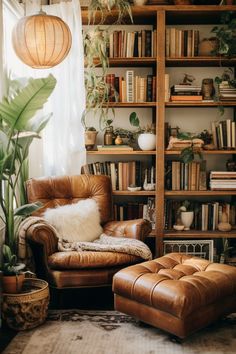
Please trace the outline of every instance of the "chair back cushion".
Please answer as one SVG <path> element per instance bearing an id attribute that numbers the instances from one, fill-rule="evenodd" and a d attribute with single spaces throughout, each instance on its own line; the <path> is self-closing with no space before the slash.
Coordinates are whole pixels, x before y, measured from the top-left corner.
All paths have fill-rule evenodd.
<path id="1" fill-rule="evenodd" d="M 97 202 L 100 213 L 101 225 L 112 219 L 111 218 L 112 207 L 111 200 L 111 182 L 109 176 L 98 175 L 100 176 L 92 175 L 76 175 L 74 176 L 60 176 L 50 177 L 32 178 L 26 182 L 26 187 L 28 202 L 30 203 L 39 201 L 44 205 L 41 209 L 34 213 L 34 215 L 40 216 L 44 213 L 46 209 L 74 203 L 87 198 L 92 198 Z"/>

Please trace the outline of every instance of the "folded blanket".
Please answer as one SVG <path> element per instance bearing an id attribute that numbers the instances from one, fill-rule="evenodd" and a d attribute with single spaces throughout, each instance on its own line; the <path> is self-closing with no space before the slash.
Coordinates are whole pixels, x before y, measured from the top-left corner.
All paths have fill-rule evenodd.
<path id="1" fill-rule="evenodd" d="M 125 253 L 137 256 L 145 260 L 152 260 L 152 254 L 149 248 L 146 244 L 139 240 L 123 237 L 119 237 L 109 236 L 103 233 L 99 238 L 92 242 L 68 242 L 65 240 L 59 239 L 58 247 L 59 251 L 76 251 L 80 252 L 85 251 L 107 251 L 112 252 Z"/>
<path id="2" fill-rule="evenodd" d="M 69 242 L 62 239 L 55 228 L 51 225 L 44 219 L 40 217 L 34 217 L 32 216 L 25 219 L 20 225 L 18 231 L 18 257 L 20 261 L 26 264 L 28 269 L 34 272 L 34 264 L 32 254 L 30 248 L 27 244 L 25 238 L 27 230 L 33 225 L 41 224 L 46 225 L 53 231 L 58 238 L 58 250 L 63 252 L 68 251 L 76 251 L 80 252 L 87 251 L 104 251 L 125 253 L 137 256 L 145 260 L 149 260 L 152 259 L 152 254 L 148 246 L 144 243 L 142 241 L 125 237 L 116 237 L 107 235 L 103 233 L 99 238 L 92 242 Z"/>

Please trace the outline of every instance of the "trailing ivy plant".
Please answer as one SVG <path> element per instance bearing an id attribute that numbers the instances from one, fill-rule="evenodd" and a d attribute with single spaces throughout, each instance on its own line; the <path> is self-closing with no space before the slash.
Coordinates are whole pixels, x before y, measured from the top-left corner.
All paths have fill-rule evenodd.
<path id="1" fill-rule="evenodd" d="M 200 150 L 195 148 L 193 145 L 192 146 L 185 148 L 181 151 L 180 158 L 184 163 L 188 163 L 192 162 L 195 158 L 195 156 L 199 156 L 197 157 L 202 160 L 202 155 Z M 185 140 L 191 140 L 195 138 L 200 138 L 200 136 L 198 135 L 194 135 L 188 132 L 179 132 L 177 136 L 178 139 Z"/>
<path id="2" fill-rule="evenodd" d="M 110 26 L 122 22 L 123 18 L 128 15 L 132 21 L 132 16 L 130 4 L 128 0 L 91 0 L 91 1 L 88 7 L 88 19 L 89 29 L 84 31 L 83 35 L 85 62 L 86 67 L 85 72 L 86 107 L 86 108 L 82 116 L 82 123 L 85 128 L 87 127 L 86 118 L 89 112 L 93 112 L 94 116 L 98 116 L 100 129 L 104 129 L 108 116 L 108 112 L 111 111 L 114 117 L 114 109 L 109 109 L 109 99 L 112 93 L 114 102 L 118 100 L 118 95 L 114 88 L 111 84 L 106 82 L 109 67 L 108 50 Z M 100 28 L 105 21 L 106 17 L 110 15 L 113 8 L 117 9 L 117 18 L 108 26 Z M 99 24 L 95 26 L 91 29 L 91 24 L 94 24 L 98 16 L 100 16 Z M 101 68 L 98 73 L 97 67 Z"/>

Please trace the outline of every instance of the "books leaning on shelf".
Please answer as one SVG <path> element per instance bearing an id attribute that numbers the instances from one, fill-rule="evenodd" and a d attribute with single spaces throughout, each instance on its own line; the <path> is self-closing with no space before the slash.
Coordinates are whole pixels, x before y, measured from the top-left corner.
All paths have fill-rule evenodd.
<path id="1" fill-rule="evenodd" d="M 206 179 L 207 181 L 206 172 L 206 160 L 199 162 L 194 161 L 190 163 L 185 163 L 178 161 L 168 161 L 165 166 L 166 182 L 166 189 L 176 191 L 183 190 L 192 190 L 190 191 L 206 190 L 207 186 Z"/>
<path id="2" fill-rule="evenodd" d="M 166 31 L 166 57 L 174 58 L 179 57 L 193 57 L 198 56 L 199 38 L 199 30 L 180 30 L 176 28 L 167 28 Z"/>
<path id="3" fill-rule="evenodd" d="M 210 176 L 210 186 L 211 190 L 235 190 L 236 188 L 236 171 L 211 171 Z"/>
<path id="4" fill-rule="evenodd" d="M 130 103 L 137 102 L 156 102 L 156 76 L 149 74 L 143 77 L 136 75 L 134 70 L 126 70 L 124 77 L 122 76 L 117 76 L 114 74 L 106 74 L 106 81 L 109 86 L 109 96 L 108 100 L 113 102 L 117 101 L 122 102 L 126 102 Z M 116 92 L 116 95 L 113 93 Z"/>
<path id="5" fill-rule="evenodd" d="M 82 174 L 106 175 L 110 176 L 111 180 L 112 188 L 113 191 L 127 191 L 129 186 L 132 184 L 142 187 L 144 183 L 145 171 L 147 171 L 147 182 L 149 183 L 151 180 L 151 175 L 152 167 L 145 164 L 138 160 L 133 161 L 117 161 L 115 162 L 111 161 L 107 161 L 101 162 L 99 161 L 87 164 L 82 166 L 81 171 Z M 155 178 L 155 170 L 153 174 Z M 153 182 L 155 183 L 155 179 Z"/>
<path id="6" fill-rule="evenodd" d="M 133 151 L 133 147 L 130 147 L 132 146 L 121 144 L 123 145 L 97 145 L 97 150 L 100 151 Z"/>
<path id="7" fill-rule="evenodd" d="M 230 119 L 226 119 L 226 120 L 219 121 L 215 121 L 211 122 L 211 126 L 213 141 L 215 148 L 220 149 L 235 149 L 236 147 L 236 135 L 235 122 Z"/>
<path id="8" fill-rule="evenodd" d="M 146 29 L 147 30 L 135 31 L 130 32 L 123 30 L 116 30 L 109 34 L 109 39 L 108 50 L 108 54 L 110 58 L 125 58 L 130 57 L 128 58 L 137 57 L 156 57 L 156 37 L 157 33 L 156 30 L 152 30 Z"/>

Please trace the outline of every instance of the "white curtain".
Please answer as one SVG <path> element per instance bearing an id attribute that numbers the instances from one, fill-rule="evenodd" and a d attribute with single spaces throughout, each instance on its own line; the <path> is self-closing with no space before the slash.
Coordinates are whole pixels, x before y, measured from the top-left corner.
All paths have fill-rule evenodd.
<path id="1" fill-rule="evenodd" d="M 80 5 L 78 0 L 73 0 L 70 2 L 63 2 L 48 6 L 43 6 L 43 10 L 48 14 L 55 15 L 62 18 L 69 26 L 72 34 L 72 47 L 66 59 L 56 67 L 49 69 L 39 70 L 30 68 L 21 62 L 16 56 L 12 48 L 10 35 L 14 24 L 16 23 L 18 17 L 16 13 L 9 14 L 9 9 L 5 6 L 4 11 L 8 13 L 8 16 L 4 17 L 4 25 L 5 29 L 4 33 L 5 43 L 4 55 L 6 59 L 5 64 L 5 69 L 12 72 L 15 76 L 40 77 L 47 76 L 50 72 L 56 77 L 57 81 L 56 87 L 47 104 L 44 109 L 44 113 L 53 112 L 53 115 L 42 134 L 42 142 L 39 141 L 32 146 L 30 157 L 30 176 L 52 175 L 79 174 L 82 165 L 86 163 L 86 152 L 84 146 L 84 141 L 83 128 L 81 122 L 81 116 L 85 106 L 84 71 L 81 16 L 80 9 Z M 31 7 L 27 13 L 31 12 L 35 13 L 39 11 L 38 0 L 30 3 Z"/>

